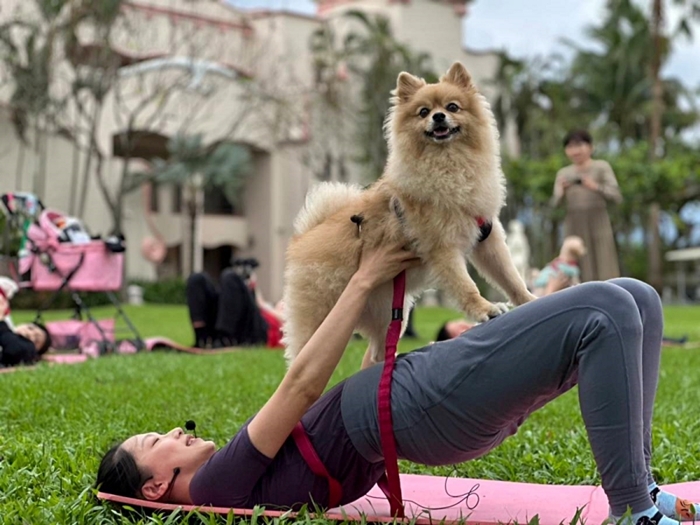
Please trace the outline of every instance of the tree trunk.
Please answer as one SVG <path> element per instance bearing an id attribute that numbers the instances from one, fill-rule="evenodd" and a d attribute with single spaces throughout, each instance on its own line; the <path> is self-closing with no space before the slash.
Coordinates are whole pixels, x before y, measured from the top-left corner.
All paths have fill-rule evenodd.
<path id="1" fill-rule="evenodd" d="M 23 140 L 20 140 L 20 143 L 18 153 L 16 170 L 15 179 L 15 191 L 21 191 L 23 184 L 23 176 L 26 146 Z"/>
<path id="2" fill-rule="evenodd" d="M 72 167 L 71 174 L 69 205 L 69 214 L 73 216 L 77 215 L 76 202 L 78 193 L 80 162 L 80 151 L 77 144 L 73 143 Z"/>
<path id="3" fill-rule="evenodd" d="M 663 85 L 660 77 L 662 45 L 663 0 L 652 0 L 652 53 L 653 51 L 651 71 L 653 91 L 651 120 L 650 124 L 649 155 L 650 162 L 654 162 L 657 158 L 660 146 L 661 124 L 663 109 Z M 648 282 L 661 294 L 663 286 L 662 246 L 659 229 L 660 205 L 656 202 L 651 204 L 650 208 L 648 228 L 649 233 L 648 256 Z"/>
<path id="4" fill-rule="evenodd" d="M 34 156 L 32 184 L 32 192 L 44 201 L 44 195 L 42 195 L 40 180 L 41 162 L 41 142 L 39 128 L 38 118 L 35 117 L 33 128 L 34 134 L 33 138 L 34 142 Z"/>
<path id="5" fill-rule="evenodd" d="M 661 209 L 659 203 L 652 203 L 649 210 L 648 225 L 649 238 L 648 243 L 648 282 L 661 294 L 663 290 L 662 245 L 659 230 L 660 213 Z"/>
<path id="6" fill-rule="evenodd" d="M 652 0 L 652 47 L 653 51 L 651 67 L 652 85 L 652 111 L 650 125 L 650 160 L 654 160 L 658 154 L 660 146 L 661 124 L 663 109 L 663 85 L 660 77 L 662 45 L 663 5 L 662 0 Z"/>

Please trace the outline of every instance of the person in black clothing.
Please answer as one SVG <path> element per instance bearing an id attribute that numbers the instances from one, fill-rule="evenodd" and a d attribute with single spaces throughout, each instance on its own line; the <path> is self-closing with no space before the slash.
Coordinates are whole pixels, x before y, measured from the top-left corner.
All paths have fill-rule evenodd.
<path id="1" fill-rule="evenodd" d="M 265 346 L 268 340 L 268 325 L 257 303 L 254 290 L 250 289 L 239 274 L 230 268 L 223 271 L 220 278 L 220 288 L 206 273 L 194 273 L 187 279 L 186 294 L 190 317 L 195 334 L 195 346 L 201 348 L 217 348 L 235 346 Z"/>
<path id="2" fill-rule="evenodd" d="M 5 317 L 9 309 L 9 303 L 4 294 L 0 294 L 0 368 L 8 367 L 23 364 L 30 364 L 38 361 L 51 345 L 51 339 L 46 327 L 39 323 L 30 323 L 19 325 L 13 330 L 8 323 Z"/>

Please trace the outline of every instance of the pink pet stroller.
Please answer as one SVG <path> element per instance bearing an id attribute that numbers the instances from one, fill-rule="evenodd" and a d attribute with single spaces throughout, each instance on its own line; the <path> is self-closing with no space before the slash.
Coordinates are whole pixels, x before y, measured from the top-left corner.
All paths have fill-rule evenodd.
<path id="1" fill-rule="evenodd" d="M 49 308 L 64 290 L 70 293 L 75 309 L 73 321 L 62 324 L 56 322 L 47 324 L 53 339 L 61 347 L 60 341 L 77 342 L 80 349 L 97 344 L 100 354 L 112 352 L 126 340 L 138 350 L 144 349 L 144 344 L 137 330 L 122 308 L 115 294 L 122 285 L 125 246 L 123 238 L 112 237 L 105 240 L 91 237 L 80 221 L 53 210 L 44 209 L 40 201 L 35 199 L 36 207 L 31 214 L 22 201 L 12 194 L 7 194 L 1 198 L 11 218 L 10 224 L 23 224 L 20 243 L 19 260 L 16 275 L 12 275 L 22 288 L 28 288 L 38 292 L 54 292 L 37 310 L 36 320 L 41 321 L 43 311 Z M 116 310 L 115 320 L 121 319 L 131 337 L 116 337 L 115 322 L 96 321 L 83 298 L 83 293 L 104 293 Z M 64 332 L 69 328 L 76 333 L 69 337 Z M 25 217 L 18 221 L 17 215 Z"/>

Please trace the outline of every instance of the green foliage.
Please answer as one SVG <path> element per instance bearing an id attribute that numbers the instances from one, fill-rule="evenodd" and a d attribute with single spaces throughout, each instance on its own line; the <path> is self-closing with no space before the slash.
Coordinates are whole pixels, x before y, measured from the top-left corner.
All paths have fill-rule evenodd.
<path id="1" fill-rule="evenodd" d="M 357 149 L 360 153 L 356 160 L 365 167 L 367 180 L 374 180 L 381 175 L 387 158 L 387 146 L 383 131 L 383 123 L 389 108 L 390 93 L 395 88 L 398 74 L 402 71 L 408 71 L 430 82 L 434 82 L 438 79 L 432 67 L 431 58 L 428 54 L 417 52 L 396 40 L 388 17 L 351 9 L 344 16 L 351 25 L 341 44 L 330 26 L 324 26 L 313 34 L 310 44 L 319 78 L 324 81 L 326 96 L 331 104 L 343 103 L 337 99 L 337 88 L 333 79 L 339 64 L 347 62 L 350 70 L 362 84 L 358 116 Z"/>
<path id="2" fill-rule="evenodd" d="M 157 281 L 149 281 L 133 280 L 131 284 L 135 284 L 142 287 L 144 291 L 143 298 L 146 303 L 151 304 L 167 304 L 182 305 L 186 304 L 186 283 L 184 279 L 180 278 L 174 278 L 170 279 L 165 279 Z"/>
<path id="3" fill-rule="evenodd" d="M 494 83 L 500 92 L 493 108 L 502 126 L 509 118 L 515 123 L 523 154 L 537 158 L 547 157 L 558 152 L 565 132 L 575 128 L 592 128 L 601 144 L 626 148 L 649 137 L 653 95 L 651 71 L 652 57 L 650 50 L 652 39 L 650 19 L 638 3 L 631 0 L 608 0 L 603 20 L 587 28 L 588 41 L 584 44 L 565 39 L 563 43 L 574 50 L 574 57 L 569 62 L 558 54 L 521 61 L 502 54 L 499 68 Z M 662 78 L 664 111 L 662 117 L 662 135 L 669 144 L 684 130 L 692 128 L 699 119 L 695 95 L 676 78 Z M 662 63 L 669 59 L 675 34 L 662 38 Z"/>
<path id="4" fill-rule="evenodd" d="M 23 142 L 28 142 L 27 129 L 40 121 L 46 121 L 56 110 L 61 102 L 51 97 L 50 87 L 54 64 L 54 44 L 55 34 L 39 25 L 23 21 L 12 21 L 0 26 L 0 62 L 6 69 L 11 80 L 12 92 L 10 96 L 9 104 L 12 115 L 11 120 L 17 135 Z"/>
<path id="5" fill-rule="evenodd" d="M 697 199 L 700 195 L 688 191 L 692 184 L 700 182 L 700 166 L 697 161 L 697 154 L 691 149 L 678 148 L 669 155 L 652 163 L 648 163 L 648 145 L 642 141 L 622 154 L 607 157 L 618 176 L 623 197 L 622 209 L 627 217 L 640 213 L 652 202 L 661 202 L 664 210 L 671 213 L 677 213 L 688 201 Z"/>
<path id="6" fill-rule="evenodd" d="M 19 251 L 22 237 L 21 230 L 11 223 L 6 214 L 0 212 L 0 255 L 16 257 Z"/>
<path id="7" fill-rule="evenodd" d="M 36 310 L 45 305 L 54 294 L 54 292 L 36 292 L 29 290 L 23 290 L 13 298 L 12 303 L 14 309 L 32 309 Z M 103 293 L 90 293 L 88 294 L 81 294 L 81 299 L 86 306 L 91 307 L 107 305 L 111 304 L 109 298 Z M 51 304 L 50 310 L 56 310 L 69 309 L 74 306 L 74 302 L 70 293 L 65 291 L 58 294 Z"/>
<path id="8" fill-rule="evenodd" d="M 41 13 L 43 17 L 46 21 L 50 22 L 56 19 L 65 6 L 69 3 L 68 0 L 36 0 L 35 3 Z"/>
<path id="9" fill-rule="evenodd" d="M 360 11 L 350 11 L 344 16 L 359 23 L 361 29 L 352 34 L 348 42 L 351 68 L 363 82 L 359 119 L 358 140 L 360 155 L 357 160 L 364 165 L 368 180 L 373 180 L 380 176 L 384 168 L 388 154 L 387 145 L 383 131 L 383 123 L 390 107 L 389 95 L 396 86 L 396 80 L 400 71 L 407 71 L 430 82 L 436 82 L 437 76 L 432 69 L 431 58 L 427 53 L 415 53 L 407 46 L 398 42 L 393 35 L 389 19 L 380 15 L 371 16 Z"/>
<path id="10" fill-rule="evenodd" d="M 0 375 L 0 449 L 2 453 L 0 471 L 0 524 L 158 524 L 187 522 L 182 513 L 165 513 L 148 516 L 126 513 L 95 500 L 91 489 L 101 453 L 116 441 L 143 431 L 165 431 L 183 424 L 185 419 L 196 418 L 201 434 L 221 445 L 267 400 L 287 370 L 281 352 L 252 350 L 227 355 L 193 356 L 161 352 L 105 357 L 74 366 L 39 366 L 36 370 Z M 539 483 L 599 483 L 580 415 L 575 390 L 534 414 L 519 431 L 487 456 L 458 466 L 456 475 Z M 697 439 L 700 426 L 694 414 L 700 400 L 699 388 L 700 354 L 683 350 L 667 349 L 663 351 L 661 377 L 654 422 L 654 469 L 660 483 L 700 479 L 700 444 Z M 160 306 L 126 307 L 127 312 L 145 337 L 165 335 L 185 344 L 192 341 L 185 307 Z M 442 323 L 460 315 L 444 308 L 422 308 L 415 313 L 416 328 L 422 339 L 400 341 L 401 351 L 408 351 L 429 341 Z M 666 308 L 666 333 L 673 336 L 687 334 L 695 341 L 700 341 L 697 307 Z M 334 384 L 357 371 L 366 343 L 353 340 L 330 383 Z M 402 462 L 401 471 L 444 476 L 453 472 L 451 467 L 428 467 Z M 202 515 L 189 522 L 216 525 L 239 522 L 231 518 Z M 31 320 L 33 312 L 13 312 L 16 323 Z M 329 522 L 304 516 L 300 521 L 325 525 Z M 271 523 L 259 516 L 250 523 Z M 50 316 L 60 316 L 66 313 L 52 312 Z M 98 317 L 107 311 L 96 309 Z"/>
<path id="11" fill-rule="evenodd" d="M 626 274 L 642 279 L 646 276 L 646 248 L 632 243 L 628 238 L 636 229 L 645 227 L 649 205 L 654 202 L 662 202 L 662 209 L 676 224 L 680 233 L 668 248 L 682 246 L 688 243 L 692 230 L 692 224 L 685 224 L 679 213 L 685 205 L 700 198 L 700 166 L 697 161 L 697 155 L 692 149 L 679 145 L 669 145 L 669 155 L 653 163 L 648 162 L 648 144 L 641 142 L 619 153 L 605 155 L 616 174 L 623 198 L 622 203 L 611 207 L 610 212 L 614 230 L 622 236 L 619 253 Z M 565 207 L 554 209 L 549 205 L 557 170 L 569 163 L 560 152 L 544 158 L 504 158 L 503 167 L 508 183 L 508 205 L 503 212 L 508 215 L 502 220 L 529 215 L 532 219 L 530 235 L 536 265 L 541 266 L 553 257 L 557 249 L 557 243 L 543 235 L 554 230 L 564 217 Z"/>
<path id="12" fill-rule="evenodd" d="M 152 169 L 148 172 L 131 174 L 128 186 L 131 190 L 138 188 L 142 183 L 150 181 L 196 185 L 195 179 L 201 176 L 202 186 L 220 189 L 231 203 L 239 202 L 246 179 L 252 169 L 252 162 L 249 150 L 241 145 L 226 143 L 219 143 L 207 146 L 203 144 L 203 137 L 199 134 L 190 135 L 178 134 L 168 141 L 169 160 L 155 158 L 152 162 Z"/>

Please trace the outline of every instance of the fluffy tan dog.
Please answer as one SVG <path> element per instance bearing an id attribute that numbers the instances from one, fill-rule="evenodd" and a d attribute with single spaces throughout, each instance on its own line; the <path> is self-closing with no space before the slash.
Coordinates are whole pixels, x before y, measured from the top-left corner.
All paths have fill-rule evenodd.
<path id="1" fill-rule="evenodd" d="M 519 305 L 533 299 L 510 258 L 503 229 L 498 217 L 504 202 L 505 186 L 500 164 L 498 133 L 493 115 L 486 100 L 477 90 L 463 64 L 455 63 L 437 84 L 430 84 L 405 72 L 400 74 L 385 125 L 389 146 L 389 157 L 384 175 L 368 189 L 336 183 L 319 184 L 308 194 L 305 207 L 295 221 L 295 233 L 287 252 L 284 296 L 286 315 L 284 326 L 287 360 L 291 362 L 327 315 L 358 266 L 362 247 L 388 242 L 403 242 L 420 256 L 424 265 L 408 272 L 405 312 L 412 305 L 415 296 L 430 284 L 450 293 L 464 313 L 478 321 L 484 321 L 505 312 L 505 305 L 492 303 L 483 298 L 467 270 L 466 258 L 492 283 L 502 289 L 514 304 Z M 383 359 L 386 332 L 391 316 L 392 283 L 388 283 L 374 292 L 356 328 L 370 339 L 363 367 Z M 479 217 L 492 225 L 489 236 L 479 225 Z M 353 216 L 362 217 L 360 226 L 350 220 Z"/>

